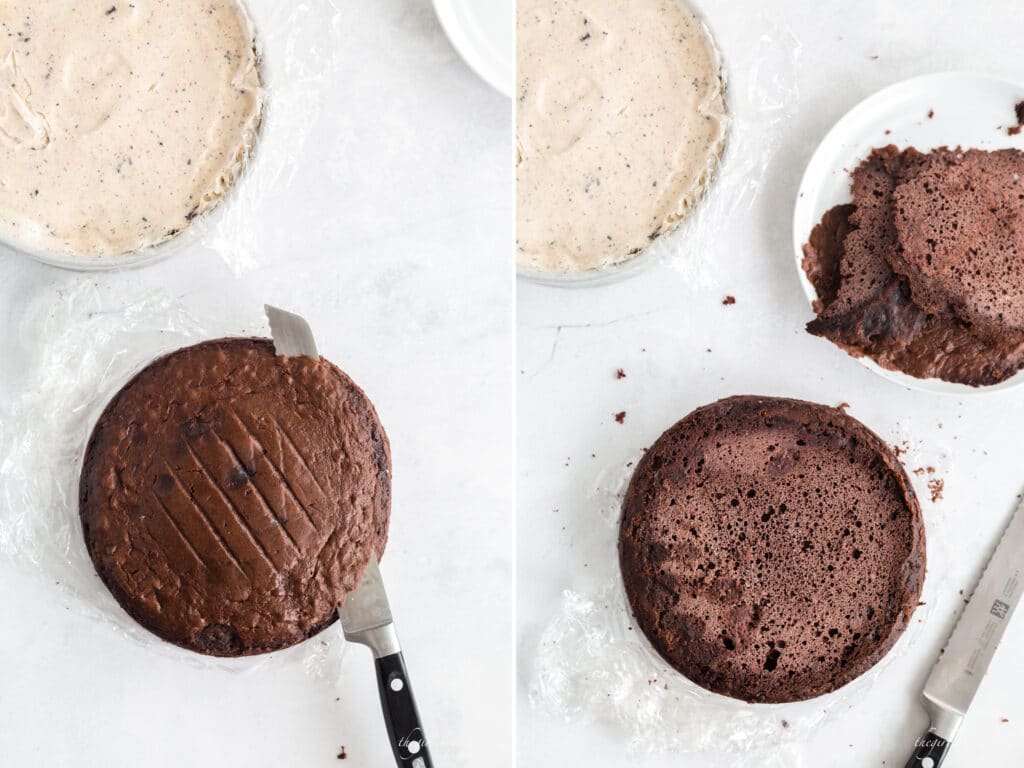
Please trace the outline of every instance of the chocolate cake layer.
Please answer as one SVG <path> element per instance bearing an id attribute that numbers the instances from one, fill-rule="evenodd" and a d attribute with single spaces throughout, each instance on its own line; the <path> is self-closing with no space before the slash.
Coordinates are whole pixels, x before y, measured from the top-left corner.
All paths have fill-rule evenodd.
<path id="1" fill-rule="evenodd" d="M 927 167 L 914 178 L 899 186 L 894 195 L 896 228 L 899 234 L 899 245 L 892 266 L 909 280 L 914 302 L 928 313 L 950 314 L 971 325 L 978 332 L 997 340 L 1008 332 L 1024 332 L 1024 158 L 1024 153 L 1011 149 L 988 152 L 974 149 L 963 152 L 930 155 Z"/>
<path id="2" fill-rule="evenodd" d="M 898 190 L 936 162 L 948 163 L 956 154 L 942 148 L 927 156 L 911 148 L 902 152 L 892 145 L 872 152 L 852 174 L 852 204 L 831 208 L 814 229 L 804 247 L 803 267 L 820 298 L 813 304 L 817 317 L 806 326 L 809 332 L 829 339 L 854 356 L 868 356 L 884 367 L 920 378 L 936 378 L 975 386 L 990 385 L 1005 380 L 1024 366 L 1024 334 L 1007 332 L 995 337 L 982 333 L 949 313 L 929 314 L 914 302 L 908 281 L 892 268 L 900 250 L 894 199 Z"/>
<path id="3" fill-rule="evenodd" d="M 674 668 L 708 690 L 752 702 L 801 701 L 835 690 L 865 672 L 887 653 L 906 627 L 919 600 L 925 571 L 925 537 L 919 506 L 906 474 L 890 448 L 865 426 L 837 409 L 794 400 L 747 396 L 730 398 L 698 409 L 665 432 L 640 461 L 625 496 L 619 542 L 620 561 L 626 592 L 637 624 L 657 650 Z"/>
<path id="4" fill-rule="evenodd" d="M 185 348 L 154 361 L 131 380 L 111 401 L 98 421 L 87 447 L 80 483 L 80 511 L 86 545 L 100 577 L 129 615 L 161 638 L 200 653 L 222 656 L 254 654 L 283 648 L 313 636 L 335 620 L 337 606 L 358 585 L 373 553 L 383 554 L 390 513 L 390 454 L 386 435 L 368 398 L 342 371 L 323 359 L 277 357 L 270 339 L 222 339 Z"/>
<path id="5" fill-rule="evenodd" d="M 868 356 L 883 367 L 923 379 L 932 378 L 975 386 L 996 384 L 1015 374 L 1024 364 L 1024 334 L 1005 334 L 1001 340 L 989 340 L 976 333 L 963 322 L 948 316 L 927 315 L 911 301 L 909 287 L 900 279 L 886 279 L 886 289 L 878 295 L 871 309 L 831 315 L 828 324 L 813 320 L 808 326 L 809 331 L 829 339 L 855 357 Z M 843 253 L 842 242 L 843 232 L 848 229 L 847 212 L 854 206 L 837 206 L 826 213 L 821 223 L 815 227 L 804 250 L 803 266 L 820 297 L 814 304 L 819 314 L 826 305 L 828 286 L 841 282 L 839 268 Z"/>
<path id="6" fill-rule="evenodd" d="M 897 242 L 891 197 L 897 184 L 916 173 L 925 157 L 913 150 L 905 154 L 890 146 L 873 152 L 852 174 L 851 186 L 853 203 L 849 216 L 848 232 L 842 240 L 842 249 L 838 259 L 838 287 L 834 301 L 824 300 L 819 317 L 807 326 L 811 333 L 824 336 L 843 346 L 858 348 L 874 345 L 883 347 L 903 344 L 918 331 L 924 315 L 901 296 L 906 290 L 885 256 L 896 247 Z"/>

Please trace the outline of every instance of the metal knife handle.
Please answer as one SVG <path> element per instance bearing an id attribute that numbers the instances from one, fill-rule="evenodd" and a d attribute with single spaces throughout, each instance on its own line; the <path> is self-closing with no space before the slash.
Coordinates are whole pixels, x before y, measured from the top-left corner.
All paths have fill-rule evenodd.
<path id="1" fill-rule="evenodd" d="M 399 652 L 375 659 L 380 695 L 388 734 L 397 765 L 401 768 L 433 768 L 428 745 L 419 718 L 402 653 Z"/>
<path id="2" fill-rule="evenodd" d="M 939 768 L 946 755 L 950 743 L 929 729 L 922 738 L 917 740 L 915 751 L 910 759 L 906 764 L 905 768 Z"/>

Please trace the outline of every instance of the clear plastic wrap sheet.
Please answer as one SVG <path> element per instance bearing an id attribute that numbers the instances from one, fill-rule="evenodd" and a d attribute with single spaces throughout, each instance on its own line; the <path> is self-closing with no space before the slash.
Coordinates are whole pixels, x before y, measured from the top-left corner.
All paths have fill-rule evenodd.
<path id="1" fill-rule="evenodd" d="M 124 612 L 97 576 L 85 546 L 78 511 L 78 482 L 87 440 L 98 417 L 111 398 L 138 371 L 160 355 L 204 339 L 235 335 L 270 336 L 259 304 L 245 317 L 226 309 L 223 315 L 190 311 L 176 298 L 156 289 L 124 305 L 112 288 L 88 280 L 32 297 L 13 332 L 30 352 L 18 396 L 0 406 L 0 557 L 54 586 L 54 598 L 76 613 L 104 622 L 133 642 L 193 664 L 212 665 L 235 670 L 251 670 L 274 656 L 303 665 L 312 675 L 338 679 L 344 643 L 338 632 L 329 630 L 293 648 L 268 655 L 237 659 L 215 659 L 181 649 L 150 634 Z"/>
<path id="2" fill-rule="evenodd" d="M 275 213 L 280 197 L 294 193 L 293 186 L 296 169 L 319 162 L 309 158 L 308 137 L 330 92 L 340 86 L 337 81 L 344 49 L 339 9 L 332 0 L 315 0 L 293 3 L 276 0 L 243 0 L 253 21 L 265 93 L 263 115 L 259 135 L 245 171 L 223 203 L 200 221 L 196 237 L 201 244 L 219 254 L 236 273 L 255 267 L 262 244 L 273 240 L 281 225 Z"/>
<path id="3" fill-rule="evenodd" d="M 800 41 L 766 9 L 760 10 L 728 3 L 697 2 L 693 5 L 703 17 L 720 52 L 728 118 L 724 151 L 716 172 L 699 203 L 672 233 L 655 241 L 640 259 L 669 265 L 686 276 L 687 281 L 696 285 L 711 285 L 720 264 L 714 255 L 720 228 L 731 222 L 744 222 L 756 217 L 777 151 L 785 139 L 785 124 L 792 119 L 798 102 L 797 69 L 801 51 Z"/>
<path id="4" fill-rule="evenodd" d="M 944 574 L 928 569 L 921 601 L 908 628 L 891 651 L 876 666 L 840 690 L 811 700 L 788 704 L 749 704 L 706 691 L 669 666 L 634 625 L 618 566 L 617 539 L 622 500 L 637 460 L 602 472 L 591 495 L 594 523 L 577 533 L 577 546 L 598 554 L 587 561 L 599 588 L 586 594 L 570 590 L 563 591 L 560 609 L 543 630 L 534 657 L 525 659 L 530 668 L 530 706 L 567 722 L 605 721 L 624 731 L 631 754 L 702 752 L 702 765 L 726 765 L 732 768 L 793 768 L 799 764 L 799 748 L 825 720 L 853 707 L 890 665 L 898 662 L 918 640 L 921 629 L 944 593 Z M 911 425 L 902 422 L 896 430 L 895 445 L 918 493 L 926 523 L 929 559 L 946 541 L 936 533 L 945 519 L 942 504 L 932 502 L 927 483 L 945 475 L 952 455 L 948 448 L 928 447 L 913 439 Z M 935 558 L 946 563 L 948 555 Z"/>

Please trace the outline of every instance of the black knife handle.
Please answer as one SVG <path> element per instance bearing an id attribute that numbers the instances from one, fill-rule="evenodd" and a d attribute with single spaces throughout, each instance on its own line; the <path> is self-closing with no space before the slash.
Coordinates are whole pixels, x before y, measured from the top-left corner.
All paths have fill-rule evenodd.
<path id="1" fill-rule="evenodd" d="M 910 759 L 906 764 L 905 768 L 939 768 L 946 755 L 950 743 L 930 730 L 915 742 L 915 751 Z"/>
<path id="2" fill-rule="evenodd" d="M 376 659 L 378 685 L 388 734 L 397 765 L 401 768 L 433 768 L 428 746 L 419 718 L 402 653 L 399 652 Z"/>

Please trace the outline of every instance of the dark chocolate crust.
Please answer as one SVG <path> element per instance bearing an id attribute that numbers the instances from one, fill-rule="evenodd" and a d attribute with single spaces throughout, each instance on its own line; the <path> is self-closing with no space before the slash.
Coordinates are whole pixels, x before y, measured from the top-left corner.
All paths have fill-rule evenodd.
<path id="1" fill-rule="evenodd" d="M 887 653 L 905 629 L 919 601 L 926 565 L 924 528 L 918 503 L 905 471 L 891 449 L 865 426 L 837 409 L 796 400 L 743 396 L 722 400 L 695 411 L 666 431 L 639 462 L 624 500 L 619 540 L 620 563 L 627 597 L 638 625 L 660 655 L 689 679 L 711 691 L 751 702 L 785 702 L 809 699 L 835 690 L 867 671 Z"/>
<path id="2" fill-rule="evenodd" d="M 178 350 L 149 364 L 114 397 L 98 420 L 87 447 L 80 482 L 80 512 L 85 542 L 100 577 L 124 609 L 143 626 L 169 642 L 209 656 L 239 656 L 278 650 L 313 636 L 336 620 L 336 608 L 358 584 L 374 552 L 381 556 L 386 545 L 391 493 L 389 444 L 371 402 L 344 373 L 324 359 L 277 357 L 269 339 L 221 339 Z"/>

